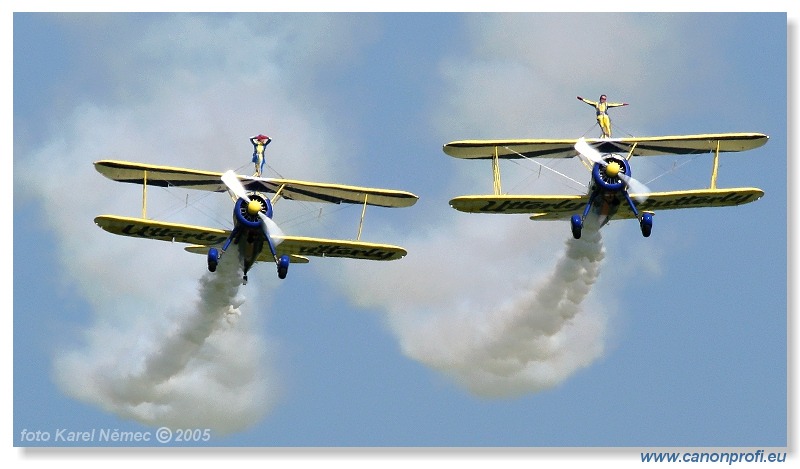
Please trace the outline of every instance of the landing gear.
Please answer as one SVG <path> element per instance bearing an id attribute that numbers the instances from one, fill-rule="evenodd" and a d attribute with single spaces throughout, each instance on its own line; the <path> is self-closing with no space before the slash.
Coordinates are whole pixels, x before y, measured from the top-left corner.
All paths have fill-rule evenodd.
<path id="1" fill-rule="evenodd" d="M 290 262 L 289 255 L 282 255 L 277 262 L 277 266 L 278 276 L 280 279 L 284 279 L 287 275 Z"/>
<path id="2" fill-rule="evenodd" d="M 627 191 L 623 192 L 628 203 L 634 215 L 639 219 L 641 232 L 644 237 L 649 237 L 651 233 L 653 222 L 653 212 L 641 212 L 641 213 L 637 210 L 635 205 L 629 195 Z"/>
<path id="3" fill-rule="evenodd" d="M 248 278 L 247 274 L 244 274 L 243 277 L 242 284 L 245 285 L 247 284 Z"/>
<path id="4" fill-rule="evenodd" d="M 595 198 L 599 195 L 600 191 L 594 190 L 590 196 L 582 215 L 576 214 L 571 217 L 571 228 L 574 239 L 580 239 L 584 220 L 589 214 Z"/>
<path id="5" fill-rule="evenodd" d="M 651 233 L 653 221 L 653 214 L 645 211 L 642 215 L 640 222 L 640 226 L 643 237 L 649 237 Z"/>
<path id="6" fill-rule="evenodd" d="M 208 267 L 209 272 L 215 272 L 220 258 L 219 253 L 217 248 L 212 248 L 209 249 L 207 257 Z"/>
<path id="7" fill-rule="evenodd" d="M 583 220 L 581 216 L 576 214 L 571 217 L 571 226 L 572 232 L 574 239 L 581 239 L 581 233 L 583 225 Z"/>

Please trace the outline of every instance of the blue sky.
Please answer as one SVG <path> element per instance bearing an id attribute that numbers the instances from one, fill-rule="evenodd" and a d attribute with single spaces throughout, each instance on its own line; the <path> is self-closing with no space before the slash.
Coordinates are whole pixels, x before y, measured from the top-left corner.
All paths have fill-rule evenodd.
<path id="1" fill-rule="evenodd" d="M 13 228 L 13 445 L 53 447 L 53 443 L 21 442 L 22 431 L 113 429 L 148 432 L 162 426 L 212 429 L 211 446 L 284 447 L 783 447 L 787 445 L 787 18 L 785 14 L 87 14 L 16 14 L 13 19 Z M 195 309 L 206 260 L 175 245 L 116 237 L 93 226 L 92 217 L 104 213 L 139 216 L 141 188 L 108 181 L 93 169 L 92 161 L 108 158 L 217 170 L 250 170 L 248 137 L 262 131 L 274 138 L 266 153 L 273 176 L 409 190 L 421 198 L 412 209 L 368 209 L 363 240 L 403 245 L 410 253 L 404 260 L 382 264 L 332 259 L 291 267 L 288 279 L 279 282 L 271 265 L 257 265 L 238 294 L 239 315 L 221 323 L 186 365 L 155 389 L 128 389 L 150 381 L 141 370 Z M 553 319 L 526 299 L 554 277 L 570 237 L 568 224 L 455 212 L 446 203 L 454 196 L 492 192 L 490 163 L 454 160 L 440 150 L 445 142 L 462 139 L 596 136 L 593 111 L 574 96 L 594 99 L 602 93 L 631 105 L 610 111 L 615 135 L 659 135 L 725 132 L 763 132 L 771 137 L 763 148 L 721 158 L 719 187 L 761 187 L 766 197 L 743 207 L 656 213 L 652 237 L 642 238 L 635 222 L 618 221 L 602 229 L 596 271 L 569 317 L 547 338 L 512 327 L 521 316 L 533 322 Z M 222 195 L 151 190 L 147 209 L 151 217 L 209 226 L 230 227 L 230 202 Z M 361 209 L 283 203 L 277 205 L 275 219 L 287 233 L 354 238 Z M 712 159 L 704 155 L 676 169 L 687 157 L 633 160 L 634 175 L 650 183 L 654 191 L 708 186 Z M 504 191 L 569 193 L 581 190 L 527 164 L 502 164 Z M 590 177 L 577 160 L 552 163 L 583 182 Z"/>

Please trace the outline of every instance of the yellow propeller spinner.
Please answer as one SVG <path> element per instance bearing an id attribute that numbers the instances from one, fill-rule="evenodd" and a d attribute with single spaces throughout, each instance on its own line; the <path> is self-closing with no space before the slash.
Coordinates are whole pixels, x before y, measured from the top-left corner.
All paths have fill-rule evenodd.
<path id="1" fill-rule="evenodd" d="M 260 202 L 256 200 L 250 200 L 248 203 L 247 207 L 247 211 L 249 215 L 255 215 L 259 213 L 262 209 L 262 206 Z"/>
<path id="2" fill-rule="evenodd" d="M 613 161 L 606 165 L 605 172 L 609 177 L 616 177 L 622 169 L 620 164 L 617 162 Z"/>

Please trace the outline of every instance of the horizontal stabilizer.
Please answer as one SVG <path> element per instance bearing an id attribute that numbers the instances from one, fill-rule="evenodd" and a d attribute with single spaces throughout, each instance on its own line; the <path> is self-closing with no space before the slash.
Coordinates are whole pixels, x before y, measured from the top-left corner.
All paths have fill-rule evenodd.
<path id="1" fill-rule="evenodd" d="M 193 245 L 183 248 L 188 252 L 205 255 L 207 255 L 209 248 L 208 246 L 198 245 Z M 271 253 L 265 249 L 260 254 L 256 260 L 258 262 L 275 262 Z M 306 257 L 294 255 L 289 255 L 291 264 L 302 264 L 309 263 L 309 259 Z"/>

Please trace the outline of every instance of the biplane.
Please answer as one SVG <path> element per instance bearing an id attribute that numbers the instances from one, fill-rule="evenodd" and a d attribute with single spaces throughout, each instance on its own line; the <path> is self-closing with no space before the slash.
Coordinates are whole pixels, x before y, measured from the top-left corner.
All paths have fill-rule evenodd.
<path id="1" fill-rule="evenodd" d="M 94 220 L 99 227 L 113 234 L 149 239 L 187 243 L 186 251 L 207 255 L 208 270 L 214 272 L 223 254 L 233 245 L 237 247 L 243 274 L 243 283 L 247 283 L 249 269 L 257 262 L 275 262 L 279 278 L 285 279 L 290 263 L 309 263 L 308 256 L 333 257 L 386 261 L 400 259 L 408 253 L 399 246 L 364 242 L 360 240 L 367 206 L 394 207 L 407 207 L 416 203 L 418 196 L 406 191 L 239 175 L 230 170 L 224 173 L 112 160 L 102 160 L 94 163 L 98 172 L 112 180 L 142 185 L 142 218 L 107 215 L 98 216 Z M 217 192 L 229 192 L 234 203 L 232 229 L 211 228 L 153 220 L 146 217 L 148 186 L 181 188 Z M 355 204 L 363 206 L 356 240 L 328 239 L 285 235 L 272 219 L 275 205 L 280 198 L 288 200 L 340 204 Z"/>
<path id="2" fill-rule="evenodd" d="M 761 189 L 749 187 L 739 188 L 717 188 L 717 180 L 720 154 L 726 152 L 740 152 L 760 147 L 768 141 L 769 136 L 758 133 L 721 133 L 714 134 L 652 137 L 497 140 L 472 140 L 456 141 L 443 145 L 443 152 L 458 159 L 491 159 L 494 183 L 494 193 L 490 195 L 469 195 L 452 198 L 450 205 L 456 210 L 472 213 L 528 214 L 532 220 L 570 220 L 573 238 L 579 239 L 587 217 L 590 213 L 595 214 L 601 227 L 613 218 L 638 219 L 643 237 L 650 237 L 655 210 L 732 206 L 753 202 L 765 195 Z M 502 193 L 499 160 L 504 159 L 570 158 L 579 157 L 592 175 L 586 193 L 571 195 L 511 195 Z M 713 153 L 710 187 L 701 189 L 664 192 L 650 192 L 646 186 L 632 177 L 631 160 L 633 156 L 676 155 L 692 155 Z"/>

